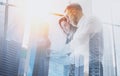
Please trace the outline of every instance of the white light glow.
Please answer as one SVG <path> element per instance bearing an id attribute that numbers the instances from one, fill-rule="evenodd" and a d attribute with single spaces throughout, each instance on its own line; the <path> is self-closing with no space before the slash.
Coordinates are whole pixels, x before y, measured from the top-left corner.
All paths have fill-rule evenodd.
<path id="1" fill-rule="evenodd" d="M 25 33 L 24 34 L 23 47 L 27 47 L 29 43 L 27 42 L 29 42 L 30 28 L 33 26 L 36 28 L 40 26 L 36 25 L 31 25 L 34 24 L 38 24 L 44 22 L 48 22 L 46 23 L 51 24 L 52 18 L 54 16 L 50 16 L 53 15 L 50 13 L 57 13 L 55 12 L 61 13 L 65 12 L 64 11 L 65 6 L 67 5 L 69 1 L 63 0 L 58 1 L 48 0 L 42 0 L 44 1 L 38 0 L 26 0 L 25 5 L 25 7 L 22 6 L 21 8 L 24 8 L 21 10 L 26 12 L 24 12 L 26 16 L 26 17 Z M 34 21 L 37 22 L 39 23 L 33 23 Z M 19 4 L 20 6 L 20 3 Z"/>

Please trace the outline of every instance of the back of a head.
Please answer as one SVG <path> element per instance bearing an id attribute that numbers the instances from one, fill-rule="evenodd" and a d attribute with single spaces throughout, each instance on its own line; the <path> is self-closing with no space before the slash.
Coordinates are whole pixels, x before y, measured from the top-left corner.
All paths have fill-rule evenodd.
<path id="1" fill-rule="evenodd" d="M 68 5 L 65 10 L 66 12 L 66 10 L 75 9 L 82 11 L 82 9 L 80 5 L 81 4 L 76 3 L 72 3 Z"/>
<path id="2" fill-rule="evenodd" d="M 71 20 L 72 20 L 75 25 L 77 25 L 78 22 L 82 14 L 82 6 L 81 8 L 80 4 L 76 3 L 72 3 L 70 4 L 66 7 L 65 12 L 67 12 L 67 16 L 68 14 Z"/>

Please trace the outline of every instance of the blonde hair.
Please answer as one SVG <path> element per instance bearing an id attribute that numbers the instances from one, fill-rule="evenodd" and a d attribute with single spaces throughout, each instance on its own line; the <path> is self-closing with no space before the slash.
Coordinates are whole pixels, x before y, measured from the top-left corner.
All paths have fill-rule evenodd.
<path id="1" fill-rule="evenodd" d="M 69 12 L 66 14 L 69 15 L 70 19 L 72 20 L 75 25 L 77 25 L 81 16 L 82 12 L 82 9 L 80 5 L 76 3 L 74 3 L 69 5 L 68 5 L 66 9 L 65 8 L 65 12 Z"/>

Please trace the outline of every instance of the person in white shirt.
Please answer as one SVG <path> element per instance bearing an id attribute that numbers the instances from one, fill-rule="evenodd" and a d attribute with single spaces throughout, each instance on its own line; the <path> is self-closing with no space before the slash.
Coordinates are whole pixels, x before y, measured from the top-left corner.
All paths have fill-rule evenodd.
<path id="1" fill-rule="evenodd" d="M 95 40 L 99 43 L 98 44 L 100 43 L 101 44 L 97 46 L 93 43 L 97 43 L 95 42 L 92 43 L 94 44 L 90 44 L 90 42 L 92 38 L 94 42 L 94 39 L 93 37 L 97 36 L 97 34 L 99 34 L 102 30 L 102 25 L 100 21 L 95 17 L 87 17 L 83 14 L 81 6 L 77 3 L 73 3 L 69 5 L 68 5 L 65 10 L 66 18 L 67 18 L 67 22 L 69 22 L 72 26 L 77 27 L 77 29 L 73 37 L 73 38 L 69 44 L 70 44 L 71 53 L 70 55 L 70 59 L 71 65 L 73 68 L 74 71 L 75 69 L 76 68 L 80 68 L 80 56 L 83 56 L 84 58 L 84 74 L 86 73 L 87 76 L 93 76 L 88 72 L 92 72 L 89 70 L 91 70 L 90 68 L 90 64 L 92 61 L 95 62 L 101 62 L 102 60 L 102 50 L 103 52 L 102 46 L 102 42 L 100 41 L 100 37 Z M 69 76 L 80 76 L 78 75 L 80 74 L 74 75 L 71 71 Z M 93 45 L 95 46 L 91 46 L 95 49 L 92 50 L 90 46 Z M 94 57 L 97 59 L 89 59 L 93 57 Z M 99 76 L 103 76 L 101 75 L 96 75 Z M 95 54 L 95 56 L 90 56 L 93 55 L 94 55 Z M 95 51 L 96 53 L 94 53 Z M 91 54 L 92 53 L 94 54 Z M 74 67 L 75 65 L 75 68 Z"/>

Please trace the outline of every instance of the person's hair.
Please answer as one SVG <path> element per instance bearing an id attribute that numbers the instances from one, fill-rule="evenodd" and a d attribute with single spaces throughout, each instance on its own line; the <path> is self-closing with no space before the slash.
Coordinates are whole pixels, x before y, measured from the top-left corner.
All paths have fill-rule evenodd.
<path id="1" fill-rule="evenodd" d="M 73 4 L 68 5 L 65 10 L 66 13 L 68 10 L 68 14 L 75 25 L 77 25 L 80 18 L 82 12 L 82 8 L 81 8 L 80 4 L 76 3 L 71 3 Z"/>

